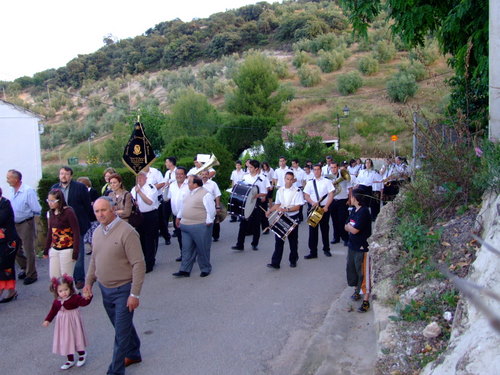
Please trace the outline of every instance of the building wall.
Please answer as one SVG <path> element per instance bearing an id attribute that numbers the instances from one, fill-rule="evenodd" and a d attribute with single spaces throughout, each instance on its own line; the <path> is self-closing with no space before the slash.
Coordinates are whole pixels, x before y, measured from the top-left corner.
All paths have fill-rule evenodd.
<path id="1" fill-rule="evenodd" d="M 36 189 L 43 172 L 42 171 L 39 126 L 40 119 L 28 111 L 23 110 L 6 102 L 0 101 L 0 164 L 0 186 L 3 191 L 3 195 L 9 198 L 11 194 L 11 190 L 6 181 L 6 174 L 9 169 L 15 169 L 20 171 L 23 176 L 23 182 Z"/>

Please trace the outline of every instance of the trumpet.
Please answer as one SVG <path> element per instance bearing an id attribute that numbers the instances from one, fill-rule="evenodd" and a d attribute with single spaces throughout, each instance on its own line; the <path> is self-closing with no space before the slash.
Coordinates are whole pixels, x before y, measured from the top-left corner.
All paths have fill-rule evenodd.
<path id="1" fill-rule="evenodd" d="M 335 190 L 333 196 L 335 196 L 341 193 L 342 189 L 340 185 L 341 182 L 346 181 L 350 181 L 351 179 L 350 175 L 348 171 L 344 169 L 341 169 L 340 171 L 341 177 L 337 178 L 333 183 Z"/>
<path id="2" fill-rule="evenodd" d="M 196 170 L 194 174 L 197 175 L 201 175 L 202 172 L 206 170 L 208 170 L 213 167 L 216 166 L 220 165 L 220 164 L 214 154 L 211 154 L 210 158 L 199 168 L 197 169 Z"/>

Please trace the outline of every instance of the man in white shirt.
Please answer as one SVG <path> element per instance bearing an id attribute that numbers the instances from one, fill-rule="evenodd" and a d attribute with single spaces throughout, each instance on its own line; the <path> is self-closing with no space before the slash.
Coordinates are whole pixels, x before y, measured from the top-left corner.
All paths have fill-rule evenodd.
<path id="1" fill-rule="evenodd" d="M 231 183 L 231 187 L 233 187 L 239 182 L 243 180 L 243 176 L 247 173 L 242 169 L 242 164 L 241 160 L 237 160 L 235 163 L 235 170 L 233 170 L 230 177 Z M 237 220 L 237 216 L 235 215 L 231 215 L 230 223 L 231 222 L 236 222 Z"/>
<path id="2" fill-rule="evenodd" d="M 307 183 L 304 192 L 304 198 L 312 207 L 312 209 L 317 206 L 323 207 L 324 213 L 320 221 L 316 227 L 309 226 L 309 239 L 308 244 L 310 252 L 308 255 L 304 256 L 305 259 L 313 259 L 318 257 L 317 253 L 319 228 L 321 228 L 324 255 L 331 258 L 329 238 L 329 218 L 330 216 L 329 207 L 333 199 L 333 194 L 334 188 L 331 181 L 321 176 L 321 165 L 318 164 L 313 166 L 313 171 L 315 178 Z"/>
<path id="3" fill-rule="evenodd" d="M 299 161 L 298 159 L 292 159 L 291 169 L 295 177 L 295 181 L 294 181 L 293 185 L 299 189 L 302 190 L 304 189 L 306 183 L 304 169 L 300 168 Z M 298 212 L 298 221 L 302 223 L 303 219 L 302 206 L 301 206 Z"/>
<path id="4" fill-rule="evenodd" d="M 184 201 L 176 219 L 177 225 L 180 227 L 184 241 L 182 252 L 182 261 L 179 272 L 172 274 L 177 277 L 189 277 L 196 259 L 201 270 L 200 277 L 206 277 L 211 273 L 210 254 L 212 227 L 215 216 L 215 205 L 213 197 L 207 190 L 202 188 L 203 182 L 201 178 L 197 176 L 189 176 L 188 181 L 189 192 Z"/>
<path id="5" fill-rule="evenodd" d="M 198 160 L 198 156 L 195 156 L 194 159 L 193 164 L 194 162 L 194 167 L 190 169 L 188 173 L 187 172 L 187 176 L 196 175 L 200 169 L 205 163 Z M 211 168 L 208 168 L 210 178 L 212 178 L 214 177 L 216 173 L 215 169 Z"/>
<path id="6" fill-rule="evenodd" d="M 330 243 L 334 244 L 339 243 L 341 239 L 346 247 L 347 246 L 348 238 L 348 234 L 344 228 L 348 215 L 348 205 L 347 205 L 349 194 L 352 189 L 351 181 L 343 180 L 337 184 L 337 187 L 335 192 L 333 201 L 330 207 L 330 211 L 332 220 L 333 234 L 333 239 Z M 343 176 L 341 174 L 341 169 L 347 169 L 344 167 L 339 167 L 338 162 L 332 162 L 331 168 L 334 182 Z"/>
<path id="7" fill-rule="evenodd" d="M 220 200 L 221 194 L 220 190 L 218 186 L 214 181 L 209 179 L 209 170 L 204 170 L 201 175 L 201 178 L 203 182 L 203 188 L 210 192 L 214 199 L 215 203 L 216 210 L 216 214 L 220 213 L 221 209 L 221 205 Z M 220 224 L 216 218 L 213 225 L 213 234 L 212 232 L 213 241 L 216 242 L 219 240 L 220 234 Z"/>
<path id="8" fill-rule="evenodd" d="M 279 159 L 279 167 L 274 170 L 273 183 L 273 185 L 277 188 L 284 186 L 284 179 L 286 172 L 290 171 L 290 168 L 286 165 L 287 159 L 283 156 L 282 155 Z"/>
<path id="9" fill-rule="evenodd" d="M 181 209 L 183 201 L 185 197 L 189 191 L 188 184 L 186 179 L 187 175 L 187 171 L 185 167 L 180 166 L 176 168 L 175 177 L 176 181 L 170 185 L 169 190 L 168 196 L 170 200 L 172 209 L 174 229 L 174 233 L 177 238 L 181 255 L 175 260 L 179 262 L 182 260 L 182 238 L 180 229 L 176 223 L 176 218 L 180 209 Z"/>
<path id="10" fill-rule="evenodd" d="M 326 156 L 326 160 L 325 164 L 322 168 L 322 175 L 323 177 L 328 176 L 332 174 L 331 165 L 333 163 L 333 159 L 332 156 Z"/>
<path id="11" fill-rule="evenodd" d="M 165 209 L 163 201 L 163 193 L 162 195 L 164 184 L 165 186 L 164 178 L 160 170 L 149 166 L 146 166 L 143 170 L 146 174 L 147 177 L 146 184 L 151 184 L 156 188 L 158 196 L 157 198 L 158 204 L 158 227 L 160 234 L 166 242 L 168 237 L 166 231 L 167 233 L 167 229 L 165 226 L 163 218 L 163 213 Z"/>
<path id="12" fill-rule="evenodd" d="M 241 218 L 237 241 L 236 245 L 231 248 L 240 251 L 244 250 L 244 243 L 247 230 L 252 232 L 253 237 L 251 244 L 253 250 L 258 250 L 258 245 L 260 237 L 261 210 L 260 205 L 267 195 L 267 190 L 264 182 L 260 176 L 258 171 L 261 164 L 256 160 L 250 160 L 248 167 L 248 171 L 249 173 L 244 176 L 244 183 L 250 185 L 254 185 L 258 187 L 258 193 L 256 196 L 257 201 L 254 209 L 251 215 L 248 219 Z"/>
<path id="13" fill-rule="evenodd" d="M 164 185 L 162 190 L 163 202 L 164 202 L 163 207 L 162 215 L 161 219 L 163 227 L 163 234 L 165 238 L 165 244 L 170 246 L 171 240 L 171 236 L 168 229 L 169 220 L 172 215 L 172 211 L 171 204 L 169 196 L 169 189 L 170 185 L 176 181 L 175 179 L 176 163 L 177 162 L 175 157 L 168 157 L 165 161 L 166 170 L 163 181 Z M 162 232 L 162 227 L 160 227 L 160 232 Z"/>
<path id="14" fill-rule="evenodd" d="M 287 172 L 285 175 L 285 186 L 280 188 L 277 192 L 275 204 L 273 206 L 266 214 L 267 218 L 273 211 L 279 211 L 286 215 L 294 221 L 298 221 L 298 213 L 304 203 L 303 194 L 297 187 L 293 186 L 294 176 L 293 172 Z M 289 257 L 290 267 L 295 268 L 298 260 L 298 225 L 287 235 L 290 247 L 290 255 Z M 279 269 L 283 254 L 284 242 L 280 236 L 275 235 L 275 248 L 271 262 L 267 266 L 274 269 Z"/>
<path id="15" fill-rule="evenodd" d="M 153 271 L 155 260 L 158 244 L 159 217 L 158 212 L 158 208 L 159 204 L 158 199 L 158 192 L 155 186 L 147 183 L 147 172 L 141 171 L 136 177 L 136 184 L 131 192 L 133 199 L 137 202 L 139 209 L 143 216 L 143 221 L 137 229 L 139 234 L 142 248 L 146 264 L 146 273 Z"/>

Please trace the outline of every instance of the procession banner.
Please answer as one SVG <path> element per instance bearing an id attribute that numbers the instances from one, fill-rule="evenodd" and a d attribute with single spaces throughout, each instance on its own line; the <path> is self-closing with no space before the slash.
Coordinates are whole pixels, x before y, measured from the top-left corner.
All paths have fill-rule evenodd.
<path id="1" fill-rule="evenodd" d="M 155 156 L 152 146 L 145 133 L 143 124 L 139 122 L 136 122 L 130 138 L 124 150 L 122 160 L 126 167 L 128 168 L 136 175 L 143 169 L 153 163 L 156 157 Z"/>

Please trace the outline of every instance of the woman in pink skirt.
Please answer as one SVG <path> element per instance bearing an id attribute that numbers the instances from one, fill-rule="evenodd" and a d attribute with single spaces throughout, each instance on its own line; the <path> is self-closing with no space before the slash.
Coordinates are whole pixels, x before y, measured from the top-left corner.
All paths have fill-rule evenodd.
<path id="1" fill-rule="evenodd" d="M 82 320 L 78 307 L 88 305 L 93 297 L 85 298 L 80 295 L 75 293 L 73 278 L 65 274 L 58 278 L 52 278 L 52 283 L 49 291 L 54 292 L 55 298 L 52 307 L 43 324 L 46 328 L 55 317 L 56 319 L 54 332 L 53 349 L 54 353 L 67 356 L 67 360 L 61 367 L 62 370 L 67 370 L 75 365 L 75 354 L 78 353 L 77 367 L 82 367 L 85 363 L 87 354 L 85 350 L 87 343 Z"/>

